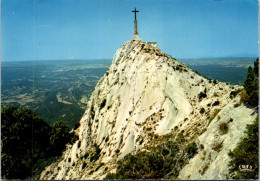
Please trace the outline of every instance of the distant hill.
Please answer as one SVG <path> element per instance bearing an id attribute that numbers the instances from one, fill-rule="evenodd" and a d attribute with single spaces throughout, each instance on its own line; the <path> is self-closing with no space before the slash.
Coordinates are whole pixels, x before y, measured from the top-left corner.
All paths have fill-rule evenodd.
<path id="1" fill-rule="evenodd" d="M 61 60 L 57 61 L 33 61 L 11 62 L 2 62 L 1 66 L 2 70 L 1 72 L 2 84 L 2 95 L 1 106 L 13 104 L 19 107 L 23 107 L 28 106 L 38 113 L 44 120 L 50 123 L 60 120 L 66 121 L 71 129 L 79 121 L 86 107 L 86 103 L 96 84 L 102 75 L 103 76 L 111 63 L 111 60 Z"/>
<path id="2" fill-rule="evenodd" d="M 256 58 L 246 57 L 228 57 L 224 58 L 213 58 L 191 59 L 180 59 L 181 62 L 193 69 L 197 71 L 201 74 L 212 79 L 216 79 L 223 82 L 227 82 L 236 85 L 242 85 L 246 78 L 246 76 L 247 70 L 250 65 L 253 65 L 253 63 Z"/>

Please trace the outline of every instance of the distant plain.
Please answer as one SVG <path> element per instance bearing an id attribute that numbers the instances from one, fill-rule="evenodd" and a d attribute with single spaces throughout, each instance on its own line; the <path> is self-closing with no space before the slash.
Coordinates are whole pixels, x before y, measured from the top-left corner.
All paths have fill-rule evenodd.
<path id="1" fill-rule="evenodd" d="M 51 123 L 60 120 L 64 120 L 72 128 L 76 125 L 82 116 L 86 108 L 86 104 L 99 79 L 105 74 L 111 64 L 112 60 L 106 59 L 102 60 L 73 60 L 41 61 L 6 62 L 1 62 L 1 106 L 5 106 L 11 104 L 20 107 L 29 107 L 36 111 L 46 122 Z M 247 70 L 250 65 L 252 65 L 256 58 L 249 58 L 224 58 L 190 59 L 180 59 L 179 61 L 191 68 L 195 70 L 202 75 L 212 79 L 216 79 L 223 82 L 242 85 L 246 77 Z"/>

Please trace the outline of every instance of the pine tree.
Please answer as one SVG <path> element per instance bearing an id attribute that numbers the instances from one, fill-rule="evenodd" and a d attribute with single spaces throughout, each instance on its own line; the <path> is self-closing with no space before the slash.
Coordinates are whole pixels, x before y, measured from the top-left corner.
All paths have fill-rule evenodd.
<path id="1" fill-rule="evenodd" d="M 256 61 L 254 63 L 254 71 L 257 77 L 259 77 L 259 57 L 257 57 Z"/>
<path id="2" fill-rule="evenodd" d="M 247 77 L 244 84 L 245 89 L 250 98 L 249 101 L 250 104 L 254 106 L 258 106 L 259 94 L 259 85 L 258 78 L 259 74 L 258 72 L 259 64 L 259 60 L 258 57 L 254 63 L 254 68 L 253 68 L 250 66 L 249 66 L 247 74 Z"/>
<path id="3" fill-rule="evenodd" d="M 66 145 L 74 135 L 69 133 L 69 128 L 64 121 L 58 121 L 51 126 L 38 116 L 29 108 L 18 108 L 14 106 L 10 106 L 1 108 L 1 179 L 28 179 L 36 176 L 48 165 L 60 156 L 65 148 L 65 143 Z"/>

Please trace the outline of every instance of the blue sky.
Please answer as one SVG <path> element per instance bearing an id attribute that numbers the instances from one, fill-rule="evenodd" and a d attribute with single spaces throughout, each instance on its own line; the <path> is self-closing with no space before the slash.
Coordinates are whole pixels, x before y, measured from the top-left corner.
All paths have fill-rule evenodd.
<path id="1" fill-rule="evenodd" d="M 140 12 L 137 14 L 138 24 L 138 30 L 140 39 L 144 41 L 154 41 L 158 42 L 158 47 L 166 53 L 178 58 L 197 58 L 220 57 L 258 57 L 258 4 L 257 0 L 1 0 L 1 61 L 40 60 L 79 59 L 94 59 L 113 58 L 115 51 L 126 42 L 133 38 L 134 24 L 134 13 L 130 12 L 136 7 Z"/>

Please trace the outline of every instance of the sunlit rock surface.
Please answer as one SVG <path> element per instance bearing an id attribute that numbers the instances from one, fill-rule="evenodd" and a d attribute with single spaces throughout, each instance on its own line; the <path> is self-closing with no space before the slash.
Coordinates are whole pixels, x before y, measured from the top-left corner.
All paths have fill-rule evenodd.
<path id="1" fill-rule="evenodd" d="M 102 179 L 110 172 L 115 172 L 117 161 L 129 153 L 134 153 L 143 148 L 151 141 L 149 135 L 154 134 L 162 135 L 172 132 L 183 132 L 187 140 L 194 141 L 199 145 L 203 145 L 204 149 L 199 149 L 199 153 L 180 171 L 179 179 L 225 179 L 229 159 L 228 154 L 229 150 L 234 148 L 243 135 L 247 124 L 252 122 L 256 116 L 252 108 L 248 108 L 240 103 L 240 95 L 230 96 L 231 91 L 235 92 L 244 87 L 230 85 L 220 82 L 214 82 L 199 75 L 170 56 L 162 52 L 158 48 L 140 40 L 131 40 L 118 49 L 115 55 L 111 66 L 95 87 L 79 126 L 75 131 L 79 139 L 72 145 L 68 145 L 62 160 L 54 163 L 46 168 L 42 173 L 40 179 Z M 219 126 L 222 122 L 228 123 L 229 131 L 225 134 L 221 133 Z M 221 143 L 221 148 L 217 152 L 213 148 L 217 143 Z M 97 151 L 96 146 L 101 150 Z"/>

